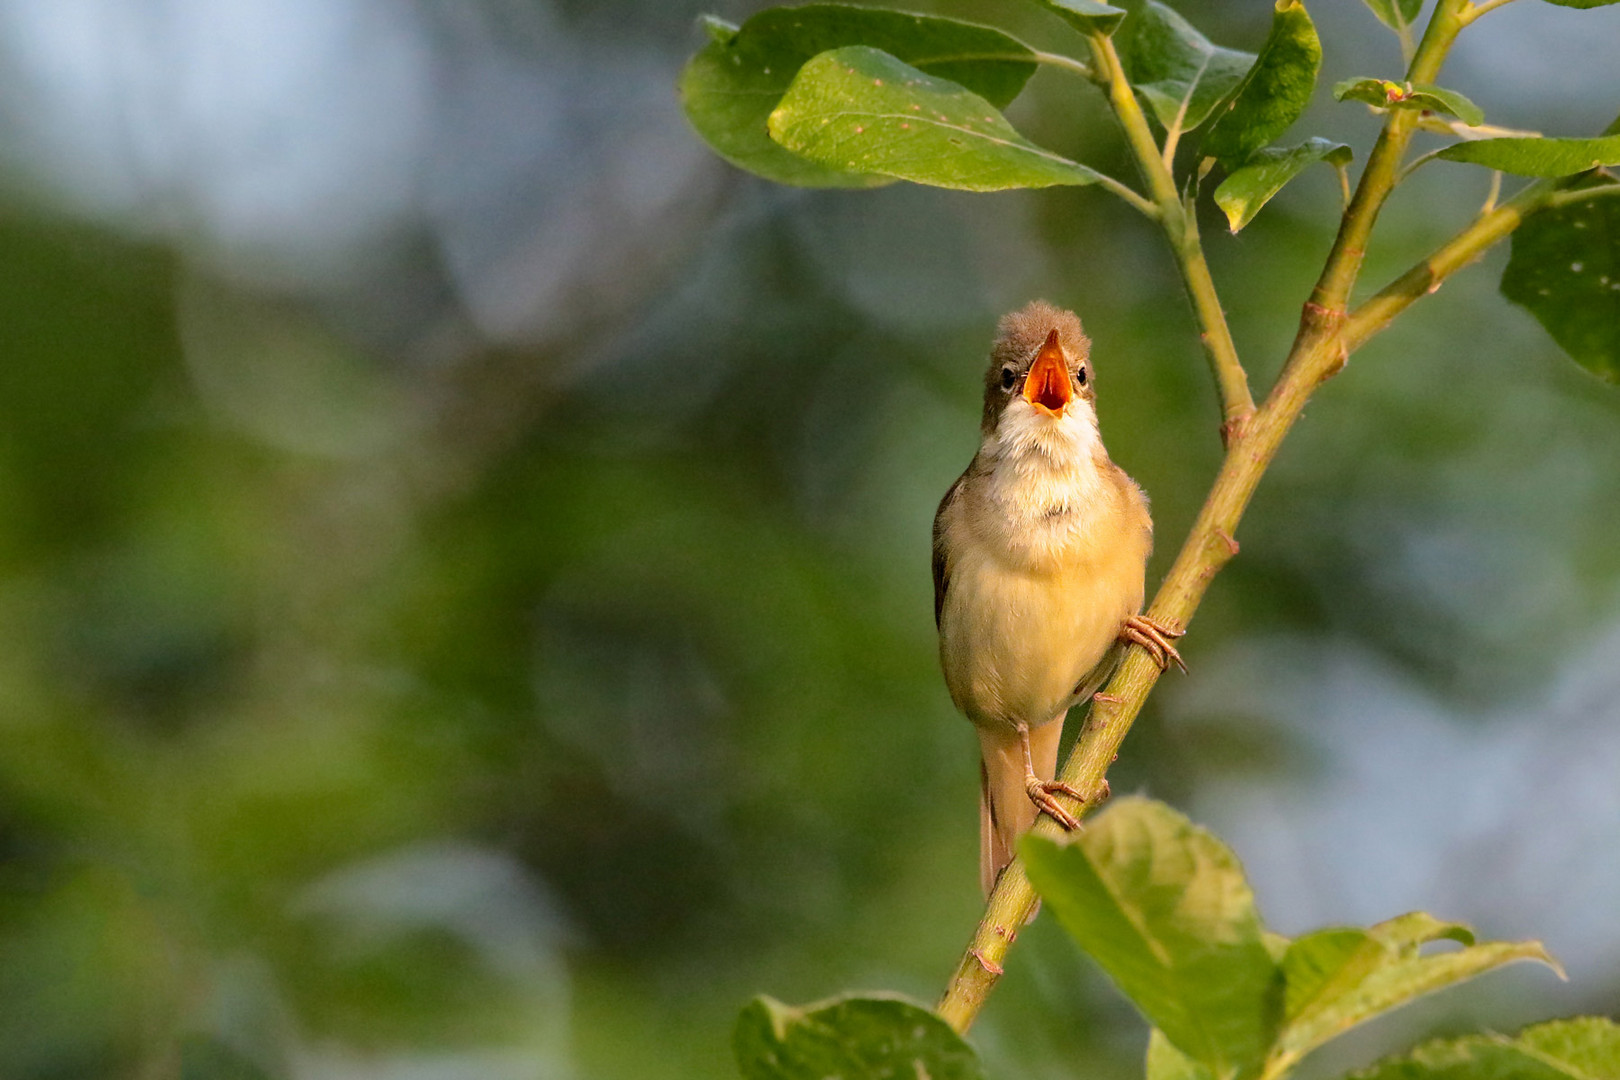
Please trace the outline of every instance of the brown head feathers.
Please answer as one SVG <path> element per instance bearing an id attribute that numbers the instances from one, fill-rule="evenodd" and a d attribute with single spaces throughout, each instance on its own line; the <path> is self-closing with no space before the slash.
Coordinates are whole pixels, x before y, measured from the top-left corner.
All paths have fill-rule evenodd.
<path id="1" fill-rule="evenodd" d="M 1073 312 L 1059 308 L 1043 300 L 1034 300 L 1019 310 L 1006 314 L 1000 319 L 986 374 L 983 427 L 987 434 L 992 429 L 1015 388 L 1019 387 L 1042 346 L 1054 330 L 1066 357 L 1077 396 L 1094 400 L 1089 359 L 1091 343 L 1082 328 L 1080 320 Z"/>

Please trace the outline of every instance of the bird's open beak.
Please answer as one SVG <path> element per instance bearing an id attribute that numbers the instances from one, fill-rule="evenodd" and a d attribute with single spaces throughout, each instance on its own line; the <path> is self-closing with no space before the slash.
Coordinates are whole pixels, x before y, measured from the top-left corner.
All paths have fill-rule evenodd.
<path id="1" fill-rule="evenodd" d="M 1073 396 L 1067 362 L 1058 340 L 1058 332 L 1054 329 L 1047 338 L 1025 378 L 1023 393 L 1028 402 L 1051 415 L 1061 415 Z"/>

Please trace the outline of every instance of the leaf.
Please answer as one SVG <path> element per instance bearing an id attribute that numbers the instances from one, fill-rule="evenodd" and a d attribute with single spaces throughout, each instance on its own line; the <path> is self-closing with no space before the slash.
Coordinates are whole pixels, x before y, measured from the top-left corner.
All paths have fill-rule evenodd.
<path id="1" fill-rule="evenodd" d="M 1283 1027 L 1276 1041 L 1276 1055 L 1295 1061 L 1311 1050 L 1351 1028 L 1414 999 L 1519 960 L 1538 960 L 1562 972 L 1539 942 L 1492 942 L 1432 955 L 1404 955 L 1371 933 L 1367 935 L 1377 948 L 1358 945 L 1354 951 L 1341 949 L 1337 968 L 1325 945 L 1309 965 L 1301 966 L 1316 989 L 1309 1004 Z"/>
<path id="2" fill-rule="evenodd" d="M 1441 920 L 1422 910 L 1405 914 L 1379 923 L 1369 928 L 1369 932 L 1381 941 L 1403 954 L 1414 953 L 1420 945 L 1439 940 L 1452 940 L 1464 945 L 1474 945 L 1476 940 L 1473 930 L 1465 924 Z"/>
<path id="3" fill-rule="evenodd" d="M 1329 1004 L 1357 985 L 1377 967 L 1394 958 L 1392 950 L 1367 931 L 1359 928 L 1330 928 L 1308 934 L 1292 942 L 1283 960 L 1286 989 L 1284 1011 L 1285 1020 L 1291 1023 Z"/>
<path id="4" fill-rule="evenodd" d="M 1098 33 L 1106 36 L 1112 35 L 1127 12 L 1096 0 L 1035 0 L 1041 5 L 1067 22 L 1083 34 Z"/>
<path id="5" fill-rule="evenodd" d="M 1586 9 L 1610 5 L 1619 2 L 1620 0 L 1547 0 L 1547 2 L 1566 7 Z"/>
<path id="6" fill-rule="evenodd" d="M 1337 101 L 1354 100 L 1381 108 L 1414 108 L 1453 116 L 1472 127 L 1484 123 L 1484 112 L 1463 94 L 1430 84 L 1416 83 L 1397 83 L 1387 80 L 1363 77 L 1344 80 L 1334 85 L 1333 95 Z"/>
<path id="7" fill-rule="evenodd" d="M 770 139 L 766 122 L 804 62 L 826 50 L 861 43 L 882 49 L 937 76 L 959 83 L 1001 107 L 1016 97 L 1035 68 L 1033 51 L 1023 43 L 995 29 L 945 18 L 835 4 L 815 4 L 793 8 L 771 8 L 754 15 L 738 28 L 712 17 L 704 22 L 711 41 L 687 64 L 679 84 L 686 115 L 699 134 L 722 157 L 740 167 L 778 182 L 808 186 L 870 186 L 890 182 L 888 177 L 854 175 L 800 159 Z"/>
<path id="8" fill-rule="evenodd" d="M 789 150 L 824 166 L 849 172 L 878 174 L 946 188 L 979 191 L 1089 184 L 1102 179 L 1099 173 L 1028 142 L 985 99 L 952 82 L 930 76 L 877 49 L 855 46 L 822 53 L 803 66 L 769 120 L 770 135 Z"/>
<path id="9" fill-rule="evenodd" d="M 1155 1028 L 1151 1031 L 1145 1065 L 1145 1080 L 1214 1080 L 1213 1074 L 1206 1068 L 1177 1049 L 1162 1032 Z"/>
<path id="10" fill-rule="evenodd" d="M 1355 1074 L 1356 1080 L 1600 1080 L 1620 1075 L 1620 1025 L 1603 1018 L 1592 1017 L 1553 1021 L 1525 1029 L 1514 1039 L 1494 1034 L 1430 1042 L 1399 1058 L 1390 1059 Z"/>
<path id="11" fill-rule="evenodd" d="M 983 1074 L 975 1052 L 940 1017 L 925 1008 L 898 996 L 845 996 L 796 1009 L 763 995 L 741 1010 L 732 1044 L 744 1080 L 823 1080 L 829 1076 L 849 1080 L 981 1080 Z"/>
<path id="12" fill-rule="evenodd" d="M 739 31 L 739 27 L 720 17 L 710 14 L 703 14 L 698 17 L 699 24 L 709 38 L 711 42 L 726 45 L 731 43 L 736 37 Z"/>
<path id="13" fill-rule="evenodd" d="M 1321 47 L 1313 24 L 1301 0 L 1276 0 L 1271 32 L 1252 67 L 1206 134 L 1202 146 L 1203 155 L 1215 157 L 1229 168 L 1244 165 L 1254 153 L 1284 133 L 1304 110 L 1312 95 L 1321 61 Z"/>
<path id="14" fill-rule="evenodd" d="M 1163 128 L 1190 131 L 1204 122 L 1214 108 L 1235 89 L 1257 58 L 1255 54 L 1215 46 L 1174 10 L 1154 0 L 1147 0 L 1127 24 L 1121 45 L 1121 63 L 1132 86 L 1147 104 Z"/>
<path id="15" fill-rule="evenodd" d="M 1062 843 L 1028 835 L 1021 846 L 1030 879 L 1065 929 L 1180 1051 L 1222 1076 L 1259 1060 L 1269 1046 L 1281 1009 L 1281 972 L 1267 950 L 1251 892 L 1234 854 L 1212 835 L 1163 804 L 1140 798 L 1121 799 Z"/>
<path id="16" fill-rule="evenodd" d="M 1278 191 L 1307 167 L 1319 161 L 1326 161 L 1337 166 L 1348 165 L 1353 153 L 1347 145 L 1313 137 L 1299 146 L 1290 149 L 1270 148 L 1259 150 L 1249 163 L 1229 174 L 1214 192 L 1215 202 L 1227 215 L 1231 232 L 1239 232 Z"/>
<path id="17" fill-rule="evenodd" d="M 1505 298 L 1527 309 L 1571 358 L 1597 376 L 1612 383 L 1620 383 L 1620 192 L 1610 192 L 1578 202 L 1532 214 L 1513 232 L 1511 254 L 1499 287 Z"/>
<path id="18" fill-rule="evenodd" d="M 1620 1077 L 1620 1025 L 1609 1019 L 1598 1017 L 1582 1017 L 1544 1023 L 1522 1030 L 1515 1042 L 1534 1053 L 1557 1062 L 1572 1074 L 1589 1077 Z"/>
<path id="19" fill-rule="evenodd" d="M 1459 142 L 1438 152 L 1439 157 L 1449 160 L 1474 163 L 1510 174 L 1539 177 L 1559 177 L 1576 174 L 1596 167 L 1620 164 L 1620 134 L 1605 137 L 1581 139 L 1528 137 L 1498 138 Z"/>
<path id="20" fill-rule="evenodd" d="M 1423 0 L 1363 0 L 1366 4 L 1385 25 L 1398 32 L 1411 25 L 1421 11 Z"/>

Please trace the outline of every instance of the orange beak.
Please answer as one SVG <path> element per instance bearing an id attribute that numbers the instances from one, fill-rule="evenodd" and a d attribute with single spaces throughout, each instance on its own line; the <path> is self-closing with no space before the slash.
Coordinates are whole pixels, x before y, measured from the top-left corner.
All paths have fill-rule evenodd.
<path id="1" fill-rule="evenodd" d="M 1024 397 L 1033 405 L 1051 415 L 1060 415 L 1074 396 L 1066 359 L 1059 344 L 1057 332 L 1055 328 L 1049 335 L 1026 376 L 1023 391 Z"/>

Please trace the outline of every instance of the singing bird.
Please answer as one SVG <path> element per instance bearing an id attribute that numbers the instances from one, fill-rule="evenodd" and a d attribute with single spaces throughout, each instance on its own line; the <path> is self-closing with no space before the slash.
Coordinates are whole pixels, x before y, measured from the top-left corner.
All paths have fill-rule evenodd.
<path id="1" fill-rule="evenodd" d="M 943 672 L 952 701 L 977 727 L 981 745 L 981 882 L 987 894 L 1014 853 L 1016 840 L 1044 811 L 1071 830 L 1079 823 L 1053 796 L 1086 797 L 1054 778 L 1063 717 L 1071 706 L 1094 693 L 1113 671 L 1131 641 L 1145 647 L 1163 670 L 1171 661 L 1186 670 L 1171 640 L 1182 632 L 1140 614 L 1153 531 L 1146 497 L 1133 480 L 1110 459 L 1099 434 L 1089 342 L 1075 314 L 1039 300 L 1001 318 L 986 377 L 980 446 L 972 462 L 941 500 L 932 532 L 935 611 Z"/>

